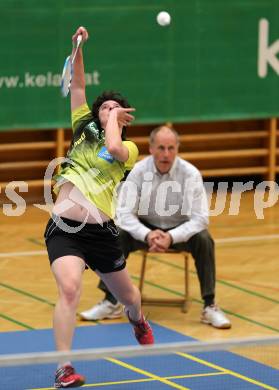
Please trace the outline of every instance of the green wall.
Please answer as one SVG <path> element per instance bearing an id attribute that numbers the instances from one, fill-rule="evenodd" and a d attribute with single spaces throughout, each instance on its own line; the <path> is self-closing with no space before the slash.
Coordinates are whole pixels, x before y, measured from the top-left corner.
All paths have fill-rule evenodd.
<path id="1" fill-rule="evenodd" d="M 279 0 L 172 0 L 161 1 L 155 0 L 78 0 L 25 0 L 0 0 L 1 22 L 0 26 L 1 44 L 0 77 L 0 129 L 65 127 L 70 125 L 69 98 L 63 99 L 60 94 L 60 77 L 65 57 L 71 52 L 71 36 L 79 25 L 86 26 L 90 34 L 90 39 L 84 49 L 86 69 L 88 76 L 87 96 L 90 104 L 96 95 L 106 89 L 115 89 L 123 93 L 136 108 L 137 123 L 185 122 L 237 118 L 253 118 L 279 116 L 279 65 L 276 42 L 279 46 Z M 172 24 L 167 27 L 160 27 L 156 22 L 156 14 L 162 10 L 166 10 L 172 15 Z M 261 19 L 268 20 L 269 32 L 262 36 L 261 57 L 259 53 L 259 23 Z M 267 63 L 265 76 L 259 74 L 259 57 L 262 61 L 262 73 Z"/>

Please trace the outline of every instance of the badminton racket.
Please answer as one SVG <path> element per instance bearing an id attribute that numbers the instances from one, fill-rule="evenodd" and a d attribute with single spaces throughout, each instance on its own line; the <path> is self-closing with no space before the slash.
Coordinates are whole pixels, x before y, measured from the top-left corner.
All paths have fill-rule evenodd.
<path id="1" fill-rule="evenodd" d="M 67 97 L 67 96 L 69 92 L 73 75 L 73 66 L 76 56 L 79 47 L 82 40 L 82 35 L 78 35 L 76 49 L 73 55 L 74 56 L 68 56 L 65 61 L 62 73 L 61 80 L 61 93 L 63 97 Z"/>

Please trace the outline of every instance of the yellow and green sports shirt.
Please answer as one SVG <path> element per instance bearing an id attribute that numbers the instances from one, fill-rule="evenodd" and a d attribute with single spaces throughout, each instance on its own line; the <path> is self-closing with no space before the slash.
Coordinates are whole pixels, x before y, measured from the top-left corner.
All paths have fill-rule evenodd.
<path id="1" fill-rule="evenodd" d="M 65 181 L 70 181 L 82 192 L 85 197 L 104 213 L 113 219 L 115 213 L 115 206 L 113 200 L 116 185 L 121 181 L 124 176 L 125 172 L 132 169 L 138 157 L 138 148 L 132 141 L 123 141 L 123 144 L 128 148 L 129 154 L 128 160 L 125 162 L 117 161 L 107 150 L 105 143 L 104 130 L 100 131 L 93 120 L 91 112 L 87 104 L 84 104 L 72 112 L 73 139 L 66 157 L 66 161 L 62 164 L 58 173 L 53 179 L 56 181 L 55 190 Z"/>

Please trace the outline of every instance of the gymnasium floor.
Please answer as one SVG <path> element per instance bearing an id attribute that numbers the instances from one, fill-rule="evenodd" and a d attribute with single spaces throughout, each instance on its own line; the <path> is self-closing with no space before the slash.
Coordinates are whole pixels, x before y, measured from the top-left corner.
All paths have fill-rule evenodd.
<path id="1" fill-rule="evenodd" d="M 190 275 L 190 287 L 191 303 L 188 313 L 184 314 L 178 308 L 170 307 L 146 306 L 145 311 L 149 313 L 149 318 L 160 335 L 159 340 L 163 342 L 170 341 L 168 337 L 177 337 L 181 340 L 192 338 L 207 341 L 245 337 L 259 337 L 279 335 L 278 318 L 279 291 L 278 282 L 279 266 L 278 249 L 279 237 L 278 226 L 279 204 L 264 210 L 264 219 L 257 219 L 254 208 L 254 193 L 248 192 L 242 196 L 239 215 L 229 215 L 229 197 L 225 209 L 220 215 L 211 217 L 210 229 L 216 243 L 217 283 L 217 302 L 232 320 L 232 328 L 228 330 L 218 330 L 199 322 L 202 307 L 195 269 L 191 260 Z M 4 354 L 8 345 L 18 352 L 27 352 L 28 343 L 23 341 L 30 336 L 34 343 L 33 348 L 42 344 L 38 340 L 42 337 L 50 342 L 41 349 L 52 349 L 51 339 L 52 313 L 57 293 L 53 278 L 50 272 L 44 244 L 42 238 L 48 215 L 45 211 L 30 206 L 19 217 L 8 217 L 2 214 L 0 218 L 0 289 L 1 293 L 0 310 L 0 351 Z M 146 293 L 158 296 L 181 296 L 183 289 L 182 258 L 152 255 L 148 264 L 145 289 Z M 175 388 L 204 388 L 202 381 L 195 387 L 197 367 L 206 373 L 221 372 L 228 359 L 216 354 L 200 358 L 221 367 L 215 368 L 196 361 L 193 370 L 188 358 L 177 356 L 170 361 L 167 357 L 169 372 L 164 369 L 166 360 L 154 365 L 146 364 L 152 375 L 181 376 L 190 375 L 190 378 L 175 378 L 170 381 L 183 386 Z M 117 338 L 118 345 L 135 343 L 127 329 L 128 324 L 124 318 L 119 320 L 101 321 L 96 325 L 78 321 L 78 332 L 103 332 L 103 329 L 112 329 L 105 337 L 98 334 L 90 346 L 110 346 L 112 338 L 107 335 L 115 335 L 115 329 L 125 329 L 125 336 Z M 139 382 L 105 385 L 104 389 L 129 389 L 144 388 L 148 389 L 174 387 L 139 372 L 133 377 L 128 369 L 113 363 L 109 371 L 116 381 L 149 378 L 147 382 Z M 205 381 L 208 389 L 234 389 L 264 388 L 278 388 L 279 384 L 269 383 L 265 376 L 255 380 L 269 385 L 253 384 L 234 375 L 229 374 L 230 384 L 224 387 L 224 378 L 228 375 L 223 373 L 198 379 Z M 243 369 L 248 371 L 242 372 L 229 362 L 227 368 L 248 378 L 263 371 L 278 369 L 278 357 L 271 361 L 264 356 L 246 356 Z M 96 289 L 97 279 L 93 272 L 87 271 L 84 276 L 84 287 L 79 309 L 80 311 L 88 308 L 102 299 L 102 294 Z M 17 389 L 34 388 L 45 388 L 52 385 L 52 369 L 51 369 L 34 384 L 20 383 Z M 136 253 L 129 258 L 128 267 L 135 282 L 139 279 L 140 255 Z M 98 364 L 88 376 L 88 383 L 104 382 L 102 378 L 95 374 L 100 372 Z M 145 362 L 137 361 L 130 364 L 144 370 Z M 0 385 L 0 390 L 13 388 Z M 161 272 L 158 278 L 158 266 Z M 220 388 L 216 381 L 221 381 Z M 243 358 L 237 357 L 236 362 Z M 177 367 L 183 367 L 182 372 Z M 183 364 L 177 362 L 182 359 Z M 100 345 L 95 344 L 97 339 Z M 253 359 L 252 363 L 247 358 Z"/>
<path id="2" fill-rule="evenodd" d="M 237 354 L 225 351 L 190 353 L 177 353 L 159 356 L 124 358 L 109 358 L 95 361 L 76 362 L 75 367 L 87 377 L 86 388 L 117 390 L 123 389 L 165 389 L 169 388 L 184 389 L 244 389 L 276 389 L 279 385 L 278 370 L 243 357 Z M 119 324 L 99 325 L 78 328 L 75 336 L 74 349 L 111 347 L 136 344 L 131 331 L 129 324 Z M 52 388 L 55 364 L 0 368 L 0 388 L 12 390 L 32 389 L 41 390 Z M 0 334 L 1 353 L 10 353 L 52 351 L 54 348 L 51 330 L 45 330 L 10 332 Z M 188 341 L 193 339 L 156 324 L 152 323 L 157 343 Z M 20 383 L 16 383 L 15 378 L 20 378 Z"/>

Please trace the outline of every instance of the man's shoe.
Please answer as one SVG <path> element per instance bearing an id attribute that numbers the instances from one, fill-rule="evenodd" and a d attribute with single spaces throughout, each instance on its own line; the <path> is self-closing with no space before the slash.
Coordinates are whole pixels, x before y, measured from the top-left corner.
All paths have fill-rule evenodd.
<path id="1" fill-rule="evenodd" d="M 231 324 L 230 320 L 226 317 L 224 313 L 217 305 L 213 304 L 209 306 L 206 306 L 202 312 L 201 318 L 201 322 L 211 325 L 216 328 L 221 329 L 226 329 L 231 328 Z"/>
<path id="2" fill-rule="evenodd" d="M 116 304 L 112 304 L 111 302 L 107 300 L 103 300 L 89 310 L 81 312 L 79 315 L 83 320 L 95 321 L 97 320 L 110 319 L 121 318 L 123 315 L 123 310 L 122 306 L 118 301 Z"/>
<path id="3" fill-rule="evenodd" d="M 54 387 L 57 388 L 64 388 L 77 387 L 82 386 L 85 382 L 85 377 L 79 374 L 75 373 L 75 369 L 70 365 L 67 365 L 60 368 L 56 371 Z"/>
<path id="4" fill-rule="evenodd" d="M 154 338 L 152 329 L 150 325 L 143 315 L 139 321 L 135 321 L 131 320 L 129 316 L 128 311 L 125 311 L 126 314 L 129 321 L 132 325 L 134 329 L 134 333 L 137 340 L 141 345 L 147 345 L 154 344 Z"/>

